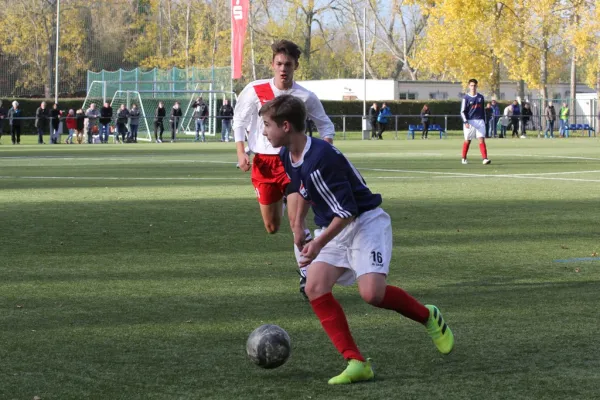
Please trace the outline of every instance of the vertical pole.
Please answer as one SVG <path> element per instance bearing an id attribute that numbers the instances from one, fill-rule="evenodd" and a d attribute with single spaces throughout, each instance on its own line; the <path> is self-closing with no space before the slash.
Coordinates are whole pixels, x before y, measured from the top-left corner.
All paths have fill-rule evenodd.
<path id="1" fill-rule="evenodd" d="M 58 103 L 58 99 L 59 81 L 58 83 L 59 75 L 59 46 L 60 24 L 60 0 L 57 0 L 57 9 L 56 14 L 57 12 L 56 23 L 56 37 L 55 60 L 55 103 Z"/>
<path id="2" fill-rule="evenodd" d="M 362 130 L 362 134 L 361 136 L 364 141 L 365 136 L 365 132 L 367 129 L 366 103 L 367 93 L 366 70 L 366 30 L 367 25 L 366 14 L 367 10 L 365 5 L 363 12 L 363 71 L 363 113 Z"/>

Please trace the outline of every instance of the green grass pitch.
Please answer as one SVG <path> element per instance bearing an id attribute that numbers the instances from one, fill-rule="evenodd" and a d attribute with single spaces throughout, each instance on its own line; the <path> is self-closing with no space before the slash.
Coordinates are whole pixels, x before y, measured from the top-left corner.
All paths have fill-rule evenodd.
<path id="1" fill-rule="evenodd" d="M 285 218 L 280 234 L 266 235 L 248 175 L 236 169 L 233 143 L 37 146 L 29 136 L 21 146 L 11 146 L 5 137 L 0 148 L 0 399 L 9 399 L 205 399 L 585 399 L 600 398 L 598 346 L 600 271 L 600 147 L 596 138 L 488 140 L 490 166 L 482 165 L 477 144 L 472 145 L 467 166 L 460 163 L 461 139 L 400 140 L 365 141 L 337 141 L 338 146 L 363 174 L 371 189 L 384 195 L 383 208 L 392 216 L 395 246 L 389 282 L 404 288 L 421 301 L 438 305 L 456 335 L 456 348 L 449 357 L 439 355 L 422 327 L 392 312 L 373 308 L 361 301 L 355 287 L 335 289 L 360 349 L 376 363 L 376 381 L 344 387 L 328 387 L 327 380 L 344 369 L 344 362 L 333 348 L 307 303 L 301 301 L 293 259 L 291 234 Z M 290 333 L 293 355 L 283 367 L 265 371 L 251 364 L 244 353 L 247 335 L 262 323 L 277 323 Z"/>

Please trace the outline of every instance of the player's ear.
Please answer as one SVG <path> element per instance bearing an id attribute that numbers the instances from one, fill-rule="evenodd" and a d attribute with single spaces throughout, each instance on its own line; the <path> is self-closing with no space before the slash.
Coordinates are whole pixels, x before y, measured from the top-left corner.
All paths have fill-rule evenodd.
<path id="1" fill-rule="evenodd" d="M 297 70 L 299 67 L 299 62 L 297 61 L 295 61 L 295 66 L 294 70 Z"/>

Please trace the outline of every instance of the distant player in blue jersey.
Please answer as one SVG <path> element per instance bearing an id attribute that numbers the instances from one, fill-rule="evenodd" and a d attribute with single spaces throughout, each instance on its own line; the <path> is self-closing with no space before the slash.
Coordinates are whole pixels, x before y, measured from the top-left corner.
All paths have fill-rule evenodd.
<path id="1" fill-rule="evenodd" d="M 452 351 L 454 344 L 453 334 L 435 306 L 422 304 L 400 288 L 386 284 L 392 252 L 392 231 L 390 216 L 380 208 L 382 201 L 381 195 L 372 193 L 355 167 L 332 145 L 322 140 L 305 136 L 306 111 L 303 101 L 290 95 L 281 95 L 263 105 L 260 111 L 264 124 L 264 135 L 274 147 L 286 146 L 279 151 L 282 162 L 291 182 L 289 191 L 299 192 L 304 201 L 300 201 L 296 218 L 297 224 L 293 226 L 295 244 L 301 249 L 301 266 L 310 264 L 305 290 L 312 308 L 335 347 L 348 362 L 347 368 L 339 375 L 330 379 L 328 384 L 346 384 L 372 379 L 374 375 L 370 360 L 364 358 L 351 335 L 344 311 L 332 294 L 333 284 L 350 285 L 357 281 L 360 295 L 365 301 L 374 306 L 396 311 L 406 317 L 423 324 L 440 352 L 446 355 Z M 315 216 L 315 224 L 321 228 L 316 230 L 314 240 L 306 242 L 302 224 L 311 205 Z"/>
<path id="2" fill-rule="evenodd" d="M 471 141 L 476 138 L 478 139 L 480 151 L 483 159 L 483 164 L 490 164 L 491 160 L 488 159 L 485 141 L 486 124 L 485 120 L 484 99 L 483 95 L 477 93 L 478 80 L 474 79 L 469 79 L 469 93 L 464 96 L 461 105 L 461 114 L 464 126 L 464 136 L 465 140 L 463 144 L 462 155 L 462 164 L 467 164 L 467 155 Z"/>

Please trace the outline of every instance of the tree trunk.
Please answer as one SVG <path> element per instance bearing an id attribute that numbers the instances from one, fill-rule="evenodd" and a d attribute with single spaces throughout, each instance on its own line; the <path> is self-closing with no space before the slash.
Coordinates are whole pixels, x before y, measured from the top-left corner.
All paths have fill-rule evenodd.
<path id="1" fill-rule="evenodd" d="M 191 8 L 191 4 L 192 0 L 188 0 L 186 14 L 186 27 L 185 50 L 185 56 L 186 60 L 185 62 L 186 74 L 188 71 L 189 65 L 189 61 L 190 53 L 189 55 L 190 45 L 190 30 Z"/>
<path id="2" fill-rule="evenodd" d="M 540 85 L 541 83 L 540 93 L 542 100 L 542 107 L 546 107 L 545 106 L 548 96 L 547 84 L 548 76 L 548 69 L 547 65 L 548 55 L 548 46 L 546 38 L 543 41 L 543 47 L 540 60 Z"/>
<path id="3" fill-rule="evenodd" d="M 163 21 L 162 22 L 163 11 L 162 0 L 159 0 L 158 9 L 158 35 L 159 35 L 158 39 L 159 41 L 157 51 L 158 49 L 158 54 L 156 56 L 161 57 L 163 53 L 163 37 L 162 33 Z"/>
<path id="4" fill-rule="evenodd" d="M 525 94 L 525 83 L 523 79 L 517 81 L 517 95 L 523 103 L 524 100 Z"/>
<path id="5" fill-rule="evenodd" d="M 576 50 L 573 46 L 571 60 L 570 83 L 570 102 L 569 107 L 570 111 L 570 115 L 573 120 L 568 123 L 577 123 L 576 96 Z"/>
<path id="6" fill-rule="evenodd" d="M 173 44 L 172 25 L 173 27 L 172 20 L 171 8 L 172 8 L 171 0 L 167 0 L 167 6 L 168 28 L 168 56 L 171 57 L 173 56 Z"/>
<path id="7" fill-rule="evenodd" d="M 499 101 L 500 97 L 500 61 L 496 55 L 492 54 L 492 72 L 490 78 L 490 90 L 492 97 Z"/>
<path id="8" fill-rule="evenodd" d="M 311 69 L 310 65 L 311 61 L 311 47 L 312 33 L 313 11 L 311 8 L 306 14 L 305 22 L 306 24 L 306 30 L 304 44 L 304 52 L 303 52 L 306 65 L 304 69 L 305 73 L 303 75 L 304 79 L 311 79 L 312 77 Z"/>

